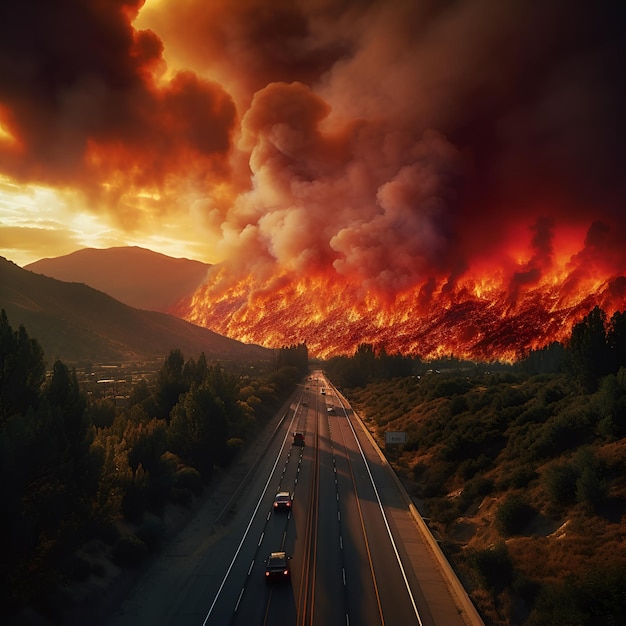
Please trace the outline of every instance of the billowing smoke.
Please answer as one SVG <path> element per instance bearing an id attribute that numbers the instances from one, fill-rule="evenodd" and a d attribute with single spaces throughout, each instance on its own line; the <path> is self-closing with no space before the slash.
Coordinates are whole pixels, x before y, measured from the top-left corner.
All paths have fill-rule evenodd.
<path id="1" fill-rule="evenodd" d="M 25 0 L 4 6 L 0 23 L 0 124 L 12 140 L 0 142 L 0 172 L 21 182 L 29 182 L 84 191 L 90 208 L 116 214 L 122 224 L 135 226 L 142 216 L 138 208 L 137 196 L 174 195 L 188 185 L 199 184 L 206 193 L 230 174 L 229 158 L 238 113 L 232 98 L 221 86 L 189 71 L 180 71 L 163 84 L 158 81 L 165 68 L 162 42 L 153 31 L 133 29 L 131 22 L 143 2 L 128 0 L 97 1 L 63 0 L 53 3 Z M 167 202 L 162 202 L 161 211 L 167 210 Z"/>
<path id="2" fill-rule="evenodd" d="M 541 252 L 541 230 L 556 233 L 566 224 L 584 231 L 599 217 L 613 230 L 622 228 L 624 137 L 619 118 L 625 103 L 621 61 L 624 45 L 619 26 L 623 13 L 616 2 L 500 2 L 496 0 L 434 1 L 270 2 L 204 3 L 189 1 L 145 9 L 146 20 L 161 33 L 172 58 L 227 85 L 242 114 L 239 150 L 249 157 L 251 187 L 237 197 L 222 219 L 224 255 L 245 262 L 246 271 L 259 267 L 300 272 L 327 269 L 358 280 L 364 287 L 394 291 L 447 275 L 453 280 L 477 257 L 502 254 L 513 227 L 530 233 L 525 259 L 509 273 L 511 292 L 538 279 L 550 256 Z"/>
<path id="3" fill-rule="evenodd" d="M 14 140 L 0 143 L 0 170 L 16 179 L 84 189 L 99 209 L 120 214 L 120 222 L 136 225 L 146 218 L 133 199 L 150 197 L 161 215 L 185 211 L 189 188 L 200 195 L 204 222 L 231 272 L 215 269 L 219 279 L 252 276 L 259 290 L 278 288 L 277 277 L 335 276 L 392 301 L 395 296 L 417 288 L 422 304 L 453 290 L 465 274 L 498 273 L 511 306 L 523 290 L 534 288 L 560 268 L 578 289 L 580 273 L 602 271 L 605 276 L 620 276 L 626 269 L 622 252 L 625 146 L 624 16 L 623 4 L 614 0 L 554 0 L 547 2 L 484 0 L 238 0 L 161 0 L 157 2 L 64 0 L 50 4 L 27 0 L 6 8 L 0 26 L 0 123 Z M 563 250 L 572 256 L 564 269 Z"/>

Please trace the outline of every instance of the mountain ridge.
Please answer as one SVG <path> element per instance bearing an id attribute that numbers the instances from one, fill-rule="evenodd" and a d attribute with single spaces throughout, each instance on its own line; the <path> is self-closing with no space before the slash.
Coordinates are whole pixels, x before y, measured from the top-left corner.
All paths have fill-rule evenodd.
<path id="1" fill-rule="evenodd" d="M 192 293 L 203 282 L 211 265 L 186 258 L 175 258 L 136 246 L 105 248 L 84 248 L 62 256 L 44 258 L 24 266 L 24 269 L 66 282 L 83 283 L 107 294 L 119 301 L 135 308 L 167 313 L 180 299 Z"/>
<path id="2" fill-rule="evenodd" d="M 180 349 L 187 356 L 196 358 L 202 351 L 210 358 L 241 360 L 268 359 L 272 352 L 264 347 L 231 339 L 166 313 L 138 309 L 118 301 L 109 295 L 85 284 L 66 282 L 29 271 L 0 256 L 0 308 L 5 309 L 10 325 L 14 328 L 23 325 L 31 337 L 37 339 L 44 351 L 48 364 L 57 359 L 70 363 L 113 361 L 131 361 L 148 360 L 166 355 L 171 349 Z"/>

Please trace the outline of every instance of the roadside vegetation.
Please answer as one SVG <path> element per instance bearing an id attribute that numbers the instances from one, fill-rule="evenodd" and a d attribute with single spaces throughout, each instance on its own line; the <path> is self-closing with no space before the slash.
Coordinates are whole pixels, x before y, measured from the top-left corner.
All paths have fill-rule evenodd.
<path id="1" fill-rule="evenodd" d="M 209 363 L 203 353 L 197 360 L 185 357 L 179 349 L 167 353 L 154 379 L 137 379 L 123 409 L 112 398 L 86 392 L 75 371 L 58 360 L 48 371 L 40 344 L 23 327 L 13 330 L 4 311 L 0 313 L 0 538 L 0 621 L 4 622 L 27 607 L 33 607 L 51 623 L 60 623 L 72 600 L 64 590 L 74 582 L 104 575 L 104 563 L 94 564 L 88 553 L 97 551 L 120 568 L 135 567 L 160 547 L 166 536 L 165 512 L 172 506 L 189 508 L 210 486 L 215 473 L 228 465 L 236 455 L 267 423 L 308 369 L 306 346 L 287 347 L 277 351 L 274 366 L 264 378 L 251 377 L 249 365 L 227 369 L 218 363 Z"/>
<path id="2" fill-rule="evenodd" d="M 407 440 L 405 445 L 385 451 L 467 589 L 487 625 L 565 626 L 623 624 L 626 617 L 626 338 L 623 313 L 609 319 L 597 308 L 575 327 L 567 345 L 555 344 L 527 355 L 515 365 L 462 363 L 451 359 L 433 363 L 413 361 L 410 375 L 394 376 L 382 366 L 390 358 L 365 345 L 350 359 L 339 358 L 328 363 L 327 372 L 334 381 L 353 364 L 352 379 L 365 376 L 365 384 L 341 388 L 383 449 L 386 431 L 405 431 Z"/>

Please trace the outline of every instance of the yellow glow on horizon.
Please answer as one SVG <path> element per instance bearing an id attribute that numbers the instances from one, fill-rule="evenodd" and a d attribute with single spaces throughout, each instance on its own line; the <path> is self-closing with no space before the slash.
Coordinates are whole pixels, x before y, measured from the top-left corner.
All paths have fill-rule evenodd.
<path id="1" fill-rule="evenodd" d="M 175 258 L 185 258 L 213 264 L 219 262 L 208 234 L 197 226 L 197 219 L 178 219 L 168 223 L 165 219 L 152 216 L 141 228 L 123 229 L 106 212 L 98 213 L 83 209 L 81 197 L 41 185 L 23 185 L 8 177 L 0 175 L 0 254 L 22 267 L 37 260 L 62 256 L 83 248 L 101 248 L 137 246 Z"/>

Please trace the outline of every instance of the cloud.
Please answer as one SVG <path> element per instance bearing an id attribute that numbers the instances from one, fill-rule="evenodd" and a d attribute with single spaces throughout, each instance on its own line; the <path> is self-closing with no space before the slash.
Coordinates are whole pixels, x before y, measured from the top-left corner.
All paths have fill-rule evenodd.
<path id="1" fill-rule="evenodd" d="M 158 81 L 164 69 L 162 42 L 154 32 L 136 30 L 130 25 L 142 3 L 126 1 L 84 3 L 76 0 L 66 0 L 53 6 L 27 0 L 6 7 L 0 28 L 0 120 L 14 141 L 0 143 L 0 170 L 19 181 L 82 189 L 88 195 L 90 207 L 115 213 L 119 204 L 125 214 L 118 222 L 126 226 L 144 218 L 126 198 L 148 193 L 154 198 L 165 195 L 170 203 L 175 204 L 176 193 L 196 183 L 206 193 L 229 176 L 228 161 L 237 115 L 234 103 L 222 87 L 190 72 L 178 72 L 165 82 Z M 168 202 L 160 202 L 161 212 Z"/>
<path id="2" fill-rule="evenodd" d="M 559 252 L 553 249 L 564 224 L 585 228 L 598 219 L 616 231 L 624 230 L 624 125 L 619 122 L 625 106 L 623 11 L 615 1 L 554 0 L 548 3 L 490 0 L 344 0 L 242 0 L 237 2 L 189 0 L 87 2 L 65 0 L 52 6 L 27 0 L 9 6 L 0 28 L 0 123 L 15 141 L 0 141 L 0 172 L 20 180 L 81 189 L 87 205 L 131 233 L 161 222 L 193 219 L 211 247 L 235 268 L 264 277 L 283 274 L 334 273 L 389 294 L 422 284 L 425 299 L 442 280 L 452 287 L 478 260 L 495 259 L 494 270 L 504 267 L 510 294 L 534 284 L 552 269 Z M 534 229 L 523 260 L 514 263 L 512 229 Z M 622 256 L 603 251 L 607 263 L 622 263 Z"/>
<path id="3" fill-rule="evenodd" d="M 453 218 L 458 200 L 458 191 L 462 174 L 462 162 L 456 149 L 437 133 L 430 131 L 414 147 L 414 160 L 409 164 L 402 166 L 394 177 L 380 186 L 376 195 L 378 211 L 371 219 L 358 221 L 346 220 L 346 224 L 331 241 L 331 246 L 340 254 L 334 265 L 338 272 L 361 280 L 366 288 L 382 288 L 393 292 L 420 284 L 432 274 L 449 273 L 456 260 L 453 251 L 455 236 Z"/>

